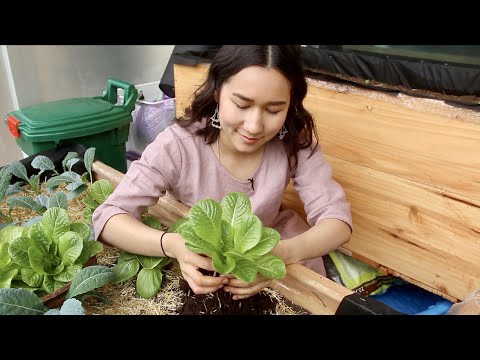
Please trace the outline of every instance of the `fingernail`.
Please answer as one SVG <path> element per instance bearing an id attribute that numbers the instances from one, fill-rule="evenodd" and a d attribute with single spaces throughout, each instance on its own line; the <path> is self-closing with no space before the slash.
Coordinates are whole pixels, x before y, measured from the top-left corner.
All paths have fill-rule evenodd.
<path id="1" fill-rule="evenodd" d="M 222 284 L 227 284 L 229 281 L 226 277 L 222 282 Z"/>

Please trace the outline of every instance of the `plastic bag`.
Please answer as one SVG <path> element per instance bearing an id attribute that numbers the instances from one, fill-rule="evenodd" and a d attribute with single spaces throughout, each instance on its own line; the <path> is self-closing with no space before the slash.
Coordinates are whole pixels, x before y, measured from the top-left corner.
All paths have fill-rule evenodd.
<path id="1" fill-rule="evenodd" d="M 328 254 L 334 264 L 336 269 L 338 272 L 344 286 L 351 290 L 366 296 L 371 295 L 383 294 L 391 285 L 395 281 L 395 277 L 389 275 L 383 276 L 377 269 L 370 265 L 336 250 Z"/>
<path id="2" fill-rule="evenodd" d="M 135 121 L 136 135 L 141 142 L 146 145 L 150 144 L 156 137 L 160 133 L 167 127 L 173 124 L 175 117 L 175 98 L 167 98 L 156 102 L 149 102 L 137 100 L 138 110 Z"/>

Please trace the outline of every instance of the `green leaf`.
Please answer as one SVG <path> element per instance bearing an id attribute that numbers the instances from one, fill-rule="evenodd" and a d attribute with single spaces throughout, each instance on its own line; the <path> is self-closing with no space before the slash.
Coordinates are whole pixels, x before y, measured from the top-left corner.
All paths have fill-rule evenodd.
<path id="1" fill-rule="evenodd" d="M 143 215 L 141 220 L 142 220 L 143 223 L 152 228 L 160 230 L 165 230 L 165 228 L 158 219 L 152 216 L 147 215 Z"/>
<path id="2" fill-rule="evenodd" d="M 49 170 L 54 170 L 55 166 L 51 159 L 43 155 L 39 155 L 35 157 L 31 163 L 31 166 L 36 169 L 38 169 L 42 172 Z"/>
<path id="3" fill-rule="evenodd" d="M 62 166 L 64 171 L 67 171 L 67 165 L 66 165 L 69 160 L 74 158 L 78 157 L 78 153 L 76 152 L 68 152 L 64 159 L 62 161 Z"/>
<path id="4" fill-rule="evenodd" d="M 104 179 L 100 179 L 100 180 L 95 181 L 92 185 L 90 190 L 89 191 L 90 195 L 98 204 L 102 204 L 113 191 L 113 187 L 112 185 L 108 180 Z"/>
<path id="5" fill-rule="evenodd" d="M 83 217 L 85 221 L 86 222 L 90 224 L 92 223 L 92 217 L 93 213 L 92 209 L 88 208 L 84 208 L 83 213 Z"/>
<path id="6" fill-rule="evenodd" d="M 89 226 L 87 224 L 83 223 L 75 222 L 70 225 L 70 231 L 72 231 L 78 233 L 83 240 L 89 240 L 91 235 L 91 230 Z"/>
<path id="7" fill-rule="evenodd" d="M 96 148 L 92 147 L 86 150 L 84 154 L 84 163 L 85 167 L 88 172 L 89 173 L 91 182 L 93 182 L 92 172 L 91 171 L 93 162 L 94 162 L 95 153 L 95 149 Z"/>
<path id="8" fill-rule="evenodd" d="M 40 176 L 42 175 L 38 174 L 36 175 L 34 174 L 30 177 L 30 181 L 29 182 L 32 189 L 35 193 L 36 194 L 38 194 L 39 190 Z"/>
<path id="9" fill-rule="evenodd" d="M 56 192 L 50 199 L 47 208 L 58 207 L 63 209 L 68 210 L 68 202 L 67 197 L 65 193 L 60 191 L 61 192 Z"/>
<path id="10" fill-rule="evenodd" d="M 259 257 L 268 253 L 277 245 L 280 240 L 280 235 L 277 230 L 267 227 L 263 227 L 262 232 L 262 236 L 259 242 L 256 246 L 249 250 L 245 252 L 245 256 L 252 257 L 250 258 L 255 258 Z"/>
<path id="11" fill-rule="evenodd" d="M 201 200 L 191 207 L 189 214 L 189 218 L 195 232 L 199 237 L 211 244 L 217 249 L 219 248 L 221 235 L 222 208 L 216 201 L 209 199 Z"/>
<path id="12" fill-rule="evenodd" d="M 53 276 L 54 280 L 66 283 L 72 281 L 77 274 L 79 273 L 82 268 L 81 266 L 77 265 L 71 265 L 73 266 L 68 266 L 64 268 L 64 269 L 60 274 L 56 275 Z"/>
<path id="13" fill-rule="evenodd" d="M 225 256 L 218 254 L 214 254 L 212 258 L 212 262 L 216 270 L 221 274 L 227 274 L 229 273 L 235 268 L 236 264 L 235 260 L 231 257 L 229 256 Z"/>
<path id="14" fill-rule="evenodd" d="M 49 189 L 54 189 L 57 187 L 61 184 L 66 183 L 68 184 L 78 182 L 82 182 L 80 175 L 74 172 L 71 171 L 67 171 L 62 174 L 57 176 L 51 177 L 46 183 L 46 187 Z"/>
<path id="15" fill-rule="evenodd" d="M 140 270 L 140 271 L 137 277 L 136 284 L 136 289 L 138 293 L 142 298 L 149 299 L 153 298 L 159 292 L 162 282 L 163 277 L 162 272 L 158 269 L 150 269 L 144 268 Z"/>
<path id="16" fill-rule="evenodd" d="M 277 256 L 272 254 L 268 254 L 257 260 L 256 263 L 258 267 L 258 272 L 268 278 L 272 279 L 283 278 L 286 274 L 286 267 L 284 262 L 281 258 Z"/>
<path id="17" fill-rule="evenodd" d="M 87 239 L 86 241 L 84 238 L 83 243 L 83 247 L 82 252 L 77 260 L 76 259 L 76 264 L 82 265 L 82 266 L 86 264 L 86 263 L 90 258 L 103 251 L 103 245 L 101 242 Z"/>
<path id="18" fill-rule="evenodd" d="M 36 202 L 33 198 L 26 196 L 18 196 L 14 197 L 11 197 L 7 199 L 7 205 L 8 203 L 10 209 L 14 208 L 15 207 L 19 207 L 29 209 L 37 212 L 41 214 L 42 214 L 44 209 L 42 205 Z"/>
<path id="19" fill-rule="evenodd" d="M 66 189 L 72 192 L 73 191 L 81 187 L 82 186 L 87 185 L 83 182 L 72 182 L 66 186 Z"/>
<path id="20" fill-rule="evenodd" d="M 176 232 L 179 233 L 179 229 L 185 224 L 189 223 L 189 218 L 180 218 L 174 222 L 168 229 L 167 232 L 172 233 Z"/>
<path id="21" fill-rule="evenodd" d="M 56 207 L 52 207 L 45 212 L 41 221 L 44 231 L 47 235 L 51 239 L 57 242 L 60 237 L 68 231 L 70 230 L 71 221 L 66 210 L 61 208 Z"/>
<path id="22" fill-rule="evenodd" d="M 55 281 L 51 275 L 45 275 L 43 281 L 43 288 L 47 293 L 48 294 L 53 292 L 63 287 L 65 284 L 61 282 Z"/>
<path id="23" fill-rule="evenodd" d="M 24 180 L 29 183 L 30 181 L 28 177 L 27 171 L 24 165 L 17 160 L 15 160 L 10 163 L 10 170 L 13 175 L 19 178 Z"/>
<path id="24" fill-rule="evenodd" d="M 240 221 L 243 216 L 252 212 L 250 200 L 246 194 L 239 192 L 234 192 L 228 194 L 222 199 L 221 204 L 223 211 L 222 218 L 228 222 L 233 228 L 237 229 L 240 225 Z"/>
<path id="25" fill-rule="evenodd" d="M 70 171 L 71 171 L 73 166 L 78 162 L 81 160 L 77 158 L 72 158 L 74 159 L 69 159 L 66 163 L 67 170 Z"/>
<path id="26" fill-rule="evenodd" d="M 39 194 L 41 195 L 36 196 L 35 201 L 40 204 L 47 209 L 48 209 L 49 206 L 48 206 L 50 199 L 47 195 L 43 194 Z"/>
<path id="27" fill-rule="evenodd" d="M 85 312 L 83 307 L 81 301 L 80 301 L 76 299 L 67 299 L 62 305 L 60 309 L 60 315 L 85 315 Z"/>
<path id="28" fill-rule="evenodd" d="M 9 225 L 0 230 L 0 244 L 5 242 L 10 244 L 12 240 L 18 237 L 22 236 L 23 227 L 17 226 Z"/>
<path id="29" fill-rule="evenodd" d="M 233 249 L 234 247 L 234 230 L 230 223 L 225 220 L 222 219 L 222 233 L 220 247 L 220 251 L 221 253 L 225 253 Z"/>
<path id="30" fill-rule="evenodd" d="M 1 243 L 0 244 L 0 273 L 8 264 L 12 262 L 10 255 L 8 253 L 9 243 L 5 242 Z"/>
<path id="31" fill-rule="evenodd" d="M 68 231 L 59 238 L 58 246 L 58 253 L 62 260 L 62 263 L 66 266 L 73 265 L 78 258 L 82 252 L 83 246 L 83 240 L 80 235 L 72 231 Z"/>
<path id="32" fill-rule="evenodd" d="M 18 269 L 12 269 L 8 271 L 0 271 L 0 288 L 10 288 L 12 279 L 17 275 L 18 271 Z"/>
<path id="33" fill-rule="evenodd" d="M 44 276 L 36 272 L 35 270 L 27 268 L 23 268 L 21 269 L 21 273 L 22 281 L 23 281 L 29 286 L 34 288 L 38 288 L 42 286 L 43 278 Z"/>
<path id="34" fill-rule="evenodd" d="M 126 252 L 122 252 L 118 258 L 117 261 L 118 264 L 120 264 L 130 260 L 135 259 L 138 261 L 135 254 L 133 254 Z"/>
<path id="35" fill-rule="evenodd" d="M 217 249 L 211 244 L 199 237 L 193 229 L 193 227 L 189 224 L 184 224 L 179 230 L 180 235 L 186 240 L 186 246 L 192 251 L 199 254 L 203 254 L 212 257 L 217 253 Z"/>
<path id="36" fill-rule="evenodd" d="M 92 210 L 95 210 L 99 205 L 98 203 L 89 196 L 85 196 L 82 200 L 83 204 L 88 208 Z"/>
<path id="37" fill-rule="evenodd" d="M 253 260 L 246 258 L 236 260 L 236 267 L 232 270 L 232 274 L 239 279 L 247 283 L 249 283 L 255 280 L 257 272 L 258 272 L 256 263 Z"/>
<path id="38" fill-rule="evenodd" d="M 164 257 L 157 257 L 140 255 L 136 255 L 137 258 L 140 263 L 141 266 L 145 268 L 152 269 L 158 266 Z"/>
<path id="39" fill-rule="evenodd" d="M 240 227 L 237 229 L 235 229 L 234 242 L 234 246 L 235 250 L 243 253 L 249 250 L 257 245 L 262 235 L 262 229 L 263 227 L 260 219 L 256 215 L 252 214 L 247 214 L 242 217 L 240 223 Z"/>
<path id="40" fill-rule="evenodd" d="M 87 184 L 83 183 L 85 184 L 81 184 L 73 190 L 71 191 L 67 194 L 67 200 L 71 201 L 80 195 L 84 192 L 87 191 L 88 187 Z"/>
<path id="41" fill-rule="evenodd" d="M 42 301 L 38 296 L 27 290 L 23 289 L 0 289 L 0 315 L 42 315 L 45 311 L 45 307 Z"/>
<path id="42" fill-rule="evenodd" d="M 12 240 L 9 247 L 8 252 L 13 261 L 17 264 L 23 267 L 30 268 L 30 264 L 28 251 L 29 247 L 35 246 L 31 238 L 21 236 L 13 240 Z"/>
<path id="43" fill-rule="evenodd" d="M 95 265 L 84 268 L 77 274 L 73 280 L 66 297 L 68 299 L 95 289 L 101 287 L 107 283 L 111 282 L 114 276 L 112 269 L 105 266 Z"/>
<path id="44" fill-rule="evenodd" d="M 136 257 L 135 258 L 121 262 L 117 262 L 113 268 L 114 277 L 111 282 L 115 284 L 119 283 L 124 282 L 128 280 L 137 274 L 140 268 L 140 263 Z"/>
<path id="45" fill-rule="evenodd" d="M 38 247 L 41 251 L 46 253 L 50 251 L 51 243 L 52 245 L 52 240 L 46 235 L 40 222 L 37 222 L 30 227 L 28 233 L 30 237 L 37 248 Z"/>
<path id="46" fill-rule="evenodd" d="M 26 190 L 22 187 L 16 184 L 12 184 L 14 185 L 9 185 L 5 193 L 5 197 L 6 197 L 22 192 L 26 193 Z"/>
<path id="47" fill-rule="evenodd" d="M 45 252 L 43 252 L 35 246 L 30 246 L 28 249 L 29 264 L 28 268 L 30 268 L 37 273 L 42 276 L 46 274 L 45 266 L 46 266 L 50 269 L 54 268 L 51 263 L 49 257 L 47 257 Z"/>

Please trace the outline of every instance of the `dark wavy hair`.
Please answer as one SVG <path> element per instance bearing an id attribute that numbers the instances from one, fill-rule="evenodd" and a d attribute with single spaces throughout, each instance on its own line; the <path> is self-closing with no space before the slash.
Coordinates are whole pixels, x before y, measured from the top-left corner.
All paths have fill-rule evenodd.
<path id="1" fill-rule="evenodd" d="M 185 110 L 185 115 L 176 122 L 181 126 L 186 127 L 207 118 L 206 126 L 198 130 L 196 134 L 205 136 L 206 143 L 211 144 L 219 137 L 219 130 L 211 126 L 210 118 L 213 114 L 217 105 L 214 95 L 215 91 L 219 93 L 225 81 L 246 67 L 257 66 L 277 69 L 288 79 L 291 85 L 290 103 L 285 122 L 285 126 L 288 131 L 282 141 L 288 157 L 290 169 L 295 172 L 298 161 L 297 152 L 301 149 L 311 147 L 314 136 L 316 141 L 312 151 L 318 146 L 318 136 L 312 115 L 304 108 L 303 103 L 308 88 L 300 53 L 300 47 L 295 45 L 223 45 L 213 59 L 208 71 L 207 80 L 194 92 L 192 104 Z"/>

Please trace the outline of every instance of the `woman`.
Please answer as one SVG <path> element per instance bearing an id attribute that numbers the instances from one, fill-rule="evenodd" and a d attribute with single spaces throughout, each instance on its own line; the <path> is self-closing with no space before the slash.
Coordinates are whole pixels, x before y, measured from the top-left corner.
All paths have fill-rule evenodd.
<path id="1" fill-rule="evenodd" d="M 270 280 L 259 275 L 253 283 L 246 283 L 227 275 L 216 277 L 203 275 L 198 269 L 215 270 L 210 259 L 192 252 L 185 246 L 185 240 L 178 234 L 159 231 L 142 224 L 139 220 L 142 213 L 168 191 L 177 200 L 189 206 L 208 197 L 219 202 L 229 192 L 244 192 L 250 199 L 253 211 L 262 221 L 264 226 L 272 227 L 279 231 L 282 239 L 272 252 L 288 264 L 299 262 L 325 276 L 322 257 L 350 240 L 352 225 L 350 207 L 340 185 L 332 179 L 332 169 L 322 156 L 312 116 L 303 106 L 307 88 L 298 46 L 276 45 L 222 46 L 211 63 L 206 80 L 195 93 L 191 106 L 185 111 L 185 116 L 159 134 L 155 140 L 144 151 L 140 160 L 133 162 L 114 193 L 92 214 L 96 239 L 127 252 L 153 256 L 167 256 L 177 259 L 183 276 L 195 294 L 205 294 L 222 289 L 232 294 L 234 300 L 247 298 L 257 293 L 270 284 Z M 293 210 L 280 211 L 282 196 L 291 178 L 305 206 L 308 225 Z"/>

